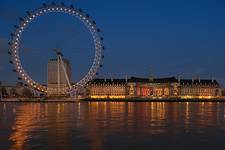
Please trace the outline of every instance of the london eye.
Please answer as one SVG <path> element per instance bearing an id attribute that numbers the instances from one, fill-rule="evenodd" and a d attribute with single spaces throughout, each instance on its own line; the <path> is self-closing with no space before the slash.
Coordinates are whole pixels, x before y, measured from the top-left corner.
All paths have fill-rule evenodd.
<path id="1" fill-rule="evenodd" d="M 84 12 L 80 9 L 75 8 L 73 5 L 67 6 L 63 3 L 59 4 L 54 3 L 48 4 L 44 4 L 39 8 L 32 11 L 27 11 L 25 17 L 21 18 L 18 25 L 15 25 L 15 29 L 13 33 L 11 33 L 11 39 L 9 43 L 10 47 L 10 51 L 8 52 L 11 56 L 10 64 L 11 62 L 14 67 L 13 71 L 17 73 L 19 77 L 18 78 L 22 80 L 30 87 L 40 92 L 46 93 L 56 92 L 60 90 L 62 94 L 67 94 L 75 92 L 81 87 L 85 87 L 86 84 L 94 78 L 94 76 L 98 74 L 98 68 L 102 67 L 101 60 L 105 57 L 101 54 L 104 49 L 103 43 L 103 39 L 100 35 L 100 30 L 97 26 L 95 21 L 91 19 L 89 15 Z M 20 56 L 19 55 L 20 46 L 21 42 L 21 38 L 24 30 L 28 27 L 31 22 L 48 13 L 61 13 L 68 14 L 76 18 L 83 23 L 91 34 L 93 40 L 95 52 L 94 59 L 90 68 L 86 75 L 85 75 L 77 82 L 73 84 L 67 80 L 67 86 L 63 87 L 49 87 L 38 82 L 33 79 L 31 75 L 29 75 L 22 65 Z M 61 52 L 57 52 L 57 57 L 59 61 L 62 60 L 60 53 Z M 63 70 L 66 69 L 62 65 Z"/>

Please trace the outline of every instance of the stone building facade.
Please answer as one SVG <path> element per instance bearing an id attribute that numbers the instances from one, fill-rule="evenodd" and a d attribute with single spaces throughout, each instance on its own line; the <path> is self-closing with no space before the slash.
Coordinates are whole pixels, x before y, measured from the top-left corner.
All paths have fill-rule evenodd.
<path id="1" fill-rule="evenodd" d="M 219 84 L 216 80 L 196 80 L 186 79 L 180 80 L 174 77 L 166 78 L 157 78 L 153 79 L 141 78 L 132 77 L 128 79 L 95 79 L 88 84 L 87 88 L 88 94 L 87 94 L 89 98 L 100 99 L 107 99 L 107 98 L 111 99 L 132 98 L 155 99 L 170 99 L 174 98 L 191 99 L 201 99 L 220 98 L 222 95 L 222 89 Z"/>

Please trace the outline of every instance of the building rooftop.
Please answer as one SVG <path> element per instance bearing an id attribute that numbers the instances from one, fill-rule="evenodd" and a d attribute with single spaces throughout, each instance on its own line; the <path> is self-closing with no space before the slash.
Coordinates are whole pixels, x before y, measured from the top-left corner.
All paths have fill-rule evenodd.
<path id="1" fill-rule="evenodd" d="M 181 79 L 180 82 L 181 84 L 192 85 L 190 84 L 195 84 L 210 85 L 218 85 L 219 87 L 219 83 L 215 80 L 205 79 L 198 80 L 194 79 L 196 80 L 190 79 Z"/>
<path id="2" fill-rule="evenodd" d="M 56 58 L 52 58 L 54 59 L 49 59 L 49 62 L 55 62 L 59 59 Z M 62 58 L 63 61 L 69 64 L 70 64 L 70 61 L 67 59 L 66 58 Z"/>
<path id="3" fill-rule="evenodd" d="M 174 77 L 162 78 L 155 78 L 149 79 L 151 78 L 147 79 L 149 78 L 142 78 L 132 77 L 127 81 L 132 82 L 136 82 L 151 83 L 175 83 L 179 81 Z"/>
<path id="4" fill-rule="evenodd" d="M 94 79 L 89 83 L 102 84 L 113 84 L 111 83 L 118 84 L 125 84 L 126 83 L 126 79 Z"/>
<path id="5" fill-rule="evenodd" d="M 90 83 L 101 84 L 126 84 L 126 81 L 129 82 L 149 83 L 176 83 L 180 82 L 181 85 L 189 85 L 193 84 L 198 85 L 196 84 L 207 85 L 214 85 L 219 86 L 219 84 L 216 80 L 204 79 L 199 80 L 195 79 L 196 80 L 190 79 L 183 79 L 179 80 L 175 77 L 159 78 L 151 78 L 153 79 L 134 77 L 132 77 L 128 79 L 101 79 L 99 78 L 91 80 Z"/>

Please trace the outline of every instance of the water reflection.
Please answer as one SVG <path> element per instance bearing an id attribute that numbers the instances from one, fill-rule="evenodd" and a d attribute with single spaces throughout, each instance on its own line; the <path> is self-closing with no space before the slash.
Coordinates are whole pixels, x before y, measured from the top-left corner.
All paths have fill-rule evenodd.
<path id="1" fill-rule="evenodd" d="M 19 113 L 20 114 L 16 116 L 15 121 L 15 122 L 12 127 L 13 132 L 12 133 L 9 138 L 9 140 L 13 142 L 11 149 L 16 150 L 21 150 L 26 149 L 26 142 L 27 142 L 32 138 L 30 134 L 36 127 L 35 124 L 37 124 L 37 122 L 40 116 L 40 104 L 37 104 L 33 105 L 22 105 L 16 108 L 16 110 L 13 110 Z"/>
<path id="2" fill-rule="evenodd" d="M 225 138 L 225 115 L 223 103 L 168 103 L 150 103 L 96 102 L 82 102 L 80 103 L 29 103 L 25 104 L 14 103 L 0 104 L 0 117 L 1 131 L 5 130 L 4 139 L 5 143 L 0 144 L 0 147 L 18 150 L 29 149 L 91 149 L 95 150 L 110 149 L 115 149 L 134 148 L 135 145 L 142 144 L 142 146 L 153 146 L 158 142 L 162 143 L 170 141 L 171 147 L 175 140 L 179 147 L 179 137 L 182 136 L 193 142 L 196 138 L 200 137 L 206 141 L 212 140 L 217 141 L 217 145 L 223 146 Z M 171 135 L 173 140 L 167 139 Z M 192 135 L 197 137 L 193 139 Z"/>

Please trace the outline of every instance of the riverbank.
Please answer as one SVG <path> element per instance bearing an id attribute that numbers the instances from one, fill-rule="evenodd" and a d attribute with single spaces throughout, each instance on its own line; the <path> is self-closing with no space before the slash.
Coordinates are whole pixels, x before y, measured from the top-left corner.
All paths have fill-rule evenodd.
<path id="1" fill-rule="evenodd" d="M 52 103 L 50 102 L 54 103 L 60 103 L 58 102 L 66 103 L 77 102 L 81 101 L 79 99 L 67 98 L 53 99 L 49 99 L 39 98 L 31 99 L 25 98 L 27 99 L 6 99 L 0 100 L 0 104 L 2 102 L 19 102 L 26 103 L 24 102 L 31 103 Z"/>
<path id="2" fill-rule="evenodd" d="M 6 99 L 0 100 L 0 102 L 19 102 L 26 103 L 30 102 L 35 103 L 65 103 L 82 102 L 225 102 L 225 100 L 224 98 L 218 99 L 146 99 L 142 98 L 122 99 L 88 99 L 79 99 L 69 98 L 51 99 L 37 98 L 33 99 L 29 99 L 25 98 L 27 99 Z"/>
<path id="3" fill-rule="evenodd" d="M 140 98 L 137 98 L 133 99 L 106 99 L 108 100 L 102 99 L 85 99 L 82 101 L 93 102 L 109 102 L 107 101 L 112 102 L 225 102 L 225 99 L 148 99 Z"/>

